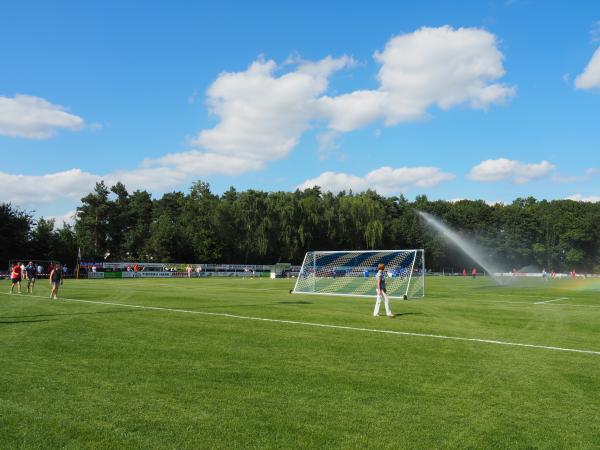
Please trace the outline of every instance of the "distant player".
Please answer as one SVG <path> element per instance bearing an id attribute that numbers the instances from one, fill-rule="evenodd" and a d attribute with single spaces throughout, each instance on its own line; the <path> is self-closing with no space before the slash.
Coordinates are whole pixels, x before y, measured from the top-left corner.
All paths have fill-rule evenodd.
<path id="1" fill-rule="evenodd" d="M 31 260 L 25 268 L 25 272 L 27 276 L 28 283 L 27 284 L 27 292 L 29 293 L 33 293 L 34 288 L 37 276 L 37 267 L 36 267 Z"/>
<path id="2" fill-rule="evenodd" d="M 473 280 L 474 279 L 476 278 L 477 274 L 477 270 L 474 266 L 471 272 Z"/>
<path id="3" fill-rule="evenodd" d="M 545 269 L 545 267 L 542 271 L 542 276 L 543 280 L 547 282 L 548 280 L 548 274 Z"/>
<path id="4" fill-rule="evenodd" d="M 387 317 L 393 318 L 394 316 L 390 309 L 389 303 L 389 299 L 386 292 L 385 278 L 386 276 L 384 272 L 385 265 L 381 263 L 378 266 L 378 271 L 376 277 L 376 294 L 377 292 L 375 308 L 373 314 L 376 318 L 379 314 L 379 310 L 381 301 L 381 298 L 383 295 L 386 312 Z"/>
<path id="5" fill-rule="evenodd" d="M 15 285 L 17 285 L 17 291 L 20 295 L 21 291 L 21 282 L 22 272 L 21 265 L 18 261 L 13 267 L 11 273 L 11 288 L 10 293 L 12 294 L 14 290 Z"/>
<path id="6" fill-rule="evenodd" d="M 56 264 L 53 268 L 49 276 L 49 279 L 51 288 L 51 292 L 50 299 L 58 299 L 57 296 L 59 288 L 63 283 L 62 271 L 60 265 L 61 264 Z"/>
<path id="7" fill-rule="evenodd" d="M 188 278 L 191 278 L 192 276 L 192 266 L 188 264 L 187 268 L 186 269 Z"/>

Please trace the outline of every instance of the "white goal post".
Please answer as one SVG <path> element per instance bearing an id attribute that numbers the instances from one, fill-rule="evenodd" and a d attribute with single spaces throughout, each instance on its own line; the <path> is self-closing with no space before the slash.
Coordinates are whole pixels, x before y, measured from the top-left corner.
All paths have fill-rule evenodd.
<path id="1" fill-rule="evenodd" d="M 365 297 L 375 296 L 377 267 L 379 263 L 385 264 L 386 287 L 388 296 L 392 298 L 422 298 L 425 292 L 425 262 L 423 249 L 414 249 L 410 250 L 380 250 L 358 251 L 313 251 L 306 254 L 292 293 Z"/>

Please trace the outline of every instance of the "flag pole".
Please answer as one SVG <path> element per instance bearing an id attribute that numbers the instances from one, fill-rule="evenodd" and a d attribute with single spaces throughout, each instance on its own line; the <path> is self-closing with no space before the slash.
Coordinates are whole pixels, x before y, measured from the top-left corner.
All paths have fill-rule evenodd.
<path id="1" fill-rule="evenodd" d="M 79 246 L 78 250 L 77 261 L 77 265 L 76 278 L 78 281 L 79 277 L 80 268 L 81 256 L 81 249 Z"/>

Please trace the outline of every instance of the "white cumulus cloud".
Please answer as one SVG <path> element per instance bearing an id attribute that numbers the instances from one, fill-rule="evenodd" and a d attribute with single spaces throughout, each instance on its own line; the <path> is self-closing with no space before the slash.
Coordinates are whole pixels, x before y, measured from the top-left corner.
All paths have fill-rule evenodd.
<path id="1" fill-rule="evenodd" d="M 79 130 L 84 127 L 84 120 L 80 117 L 69 113 L 61 106 L 53 104 L 42 98 L 28 95 L 17 95 L 13 98 L 0 96 L 0 135 L 33 139 L 43 139 L 51 137 L 60 129 Z"/>
<path id="2" fill-rule="evenodd" d="M 600 195 L 596 196 L 582 196 L 584 195 L 577 193 L 579 194 L 574 194 L 566 198 L 569 200 L 579 201 L 597 203 L 595 202 L 600 202 Z"/>
<path id="3" fill-rule="evenodd" d="M 362 127 L 378 119 L 384 115 L 385 107 L 388 102 L 388 93 L 379 91 L 362 90 L 353 92 L 335 97 L 324 96 L 318 100 L 322 116 L 329 120 L 328 126 L 333 130 L 340 132 L 348 132 Z"/>
<path id="4" fill-rule="evenodd" d="M 143 161 L 141 170 L 150 170 L 169 169 L 183 177 L 190 176 L 203 176 L 213 174 L 217 174 L 234 176 L 250 170 L 258 170 L 264 168 L 264 159 L 250 158 L 235 154 L 229 155 L 224 153 L 202 152 L 194 150 L 184 152 L 171 153 L 159 158 L 153 159 L 147 159 Z"/>
<path id="5" fill-rule="evenodd" d="M 600 169 L 596 168 L 589 168 L 584 171 L 583 175 L 568 176 L 564 176 L 556 174 L 552 177 L 555 182 L 566 184 L 571 183 L 582 182 L 587 181 L 596 176 L 600 173 Z"/>
<path id="6" fill-rule="evenodd" d="M 364 90 L 334 97 L 323 97 L 320 101 L 323 112 L 329 119 L 331 128 L 338 131 L 350 131 L 381 118 L 389 125 L 423 118 L 429 108 L 435 105 L 444 110 L 462 104 L 478 109 L 485 109 L 493 104 L 503 103 L 515 95 L 515 87 L 495 82 L 504 76 L 503 55 L 498 49 L 496 36 L 479 28 L 454 28 L 447 26 L 437 28 L 424 27 L 414 32 L 397 36 L 388 41 L 382 52 L 375 52 L 374 59 L 382 65 L 377 75 L 381 86 L 376 90 Z"/>
<path id="7" fill-rule="evenodd" d="M 336 152 L 340 135 L 381 120 L 388 126 L 425 117 L 429 108 L 436 106 L 444 110 L 459 105 L 482 109 L 504 102 L 515 94 L 515 88 L 498 82 L 505 72 L 496 36 L 482 29 L 442 27 L 426 28 L 393 37 L 373 56 L 379 65 L 377 89 L 364 89 L 359 86 L 354 90 L 337 96 L 328 93 L 330 78 L 337 71 L 355 66 L 355 60 L 348 56 L 335 57 L 329 56 L 317 61 L 289 60 L 279 66 L 275 61 L 259 58 L 242 71 L 220 73 L 206 91 L 206 104 L 216 123 L 212 128 L 200 130 L 191 141 L 192 149 L 146 160 L 133 170 L 119 170 L 106 174 L 96 174 L 74 169 L 39 176 L 17 175 L 0 172 L 0 200 L 26 206 L 52 202 L 59 198 L 76 200 L 90 191 L 96 181 L 104 179 L 108 185 L 121 180 L 130 189 L 162 190 L 177 187 L 194 178 L 215 174 L 232 176 L 263 169 L 268 162 L 285 158 L 299 142 L 304 133 L 315 126 L 323 127 L 317 135 L 322 158 Z M 79 130 L 85 125 L 84 120 L 41 98 L 17 94 L 14 98 L 0 97 L 0 134 L 40 139 L 49 137 L 61 129 Z M 413 186 L 426 188 L 455 177 L 434 167 L 395 168 L 383 167 L 361 177 L 340 173 L 326 172 L 314 180 L 325 188 L 363 190 L 371 186 L 384 194 L 403 191 Z"/>
<path id="8" fill-rule="evenodd" d="M 44 175 L 29 175 L 11 174 L 0 172 L 0 201 L 13 203 L 23 207 L 48 203 L 63 199 L 77 200 L 92 187 L 98 178 L 93 174 L 76 169 L 63 171 Z"/>
<path id="9" fill-rule="evenodd" d="M 398 168 L 382 167 L 368 173 L 363 177 L 344 173 L 325 172 L 315 178 L 307 180 L 296 188 L 303 189 L 319 186 L 325 191 L 338 192 L 351 190 L 355 192 L 360 192 L 371 188 L 381 194 L 389 195 L 403 193 L 413 187 L 428 188 L 456 178 L 453 174 L 445 172 L 435 167 L 404 167 Z"/>
<path id="10" fill-rule="evenodd" d="M 222 73 L 207 90 L 207 102 L 211 113 L 219 117 L 219 123 L 211 129 L 202 130 L 192 143 L 204 149 L 203 156 L 193 154 L 196 161 L 202 160 L 208 168 L 221 170 L 212 163 L 218 160 L 228 165 L 231 158 L 237 174 L 241 170 L 256 170 L 262 168 L 266 162 L 283 158 L 297 145 L 303 132 L 307 130 L 316 116 L 315 102 L 328 88 L 328 79 L 333 72 L 354 64 L 352 58 L 345 56 L 336 59 L 329 56 L 317 62 L 302 62 L 293 70 L 278 76 L 276 72 L 278 68 L 275 62 L 260 59 L 252 63 L 246 71 L 233 73 Z"/>
<path id="11" fill-rule="evenodd" d="M 425 117 L 429 108 L 435 106 L 445 110 L 461 104 L 480 109 L 504 102 L 515 95 L 515 88 L 496 82 L 505 75 L 502 53 L 498 49 L 496 36 L 482 29 L 442 27 L 422 28 L 414 32 L 400 35 L 389 40 L 382 51 L 373 54 L 380 67 L 377 77 L 380 86 L 373 90 L 359 88 L 337 96 L 328 95 L 329 79 L 335 71 L 355 66 L 355 60 L 347 56 L 336 58 L 329 56 L 318 61 L 289 60 L 280 68 L 275 61 L 258 58 L 245 71 L 221 73 L 206 92 L 208 106 L 211 113 L 219 119 L 213 128 L 201 130 L 191 142 L 205 155 L 237 158 L 239 170 L 258 170 L 268 162 L 286 157 L 299 142 L 302 135 L 316 123 L 324 125 L 328 130 L 338 133 L 350 132 L 382 119 L 388 126 Z M 319 134 L 322 149 L 324 139 L 334 134 Z"/>
<path id="12" fill-rule="evenodd" d="M 464 28 L 454 29 L 448 26 L 437 28 L 422 28 L 412 33 L 395 37 L 387 43 L 383 52 L 375 54 L 375 58 L 382 64 L 379 74 L 382 90 L 391 94 L 391 103 L 388 107 L 388 122 L 394 123 L 422 115 L 429 106 L 434 104 L 444 109 L 466 102 L 473 108 L 484 108 L 493 103 L 501 103 L 515 94 L 515 88 L 493 82 L 504 76 L 503 56 L 497 48 L 497 39 L 494 35 L 482 29 L 472 28 Z"/>
<path id="13" fill-rule="evenodd" d="M 600 48 L 598 48 L 593 55 L 591 59 L 582 73 L 576 77 L 575 82 L 575 88 L 580 89 L 586 90 L 600 88 Z"/>
<path id="14" fill-rule="evenodd" d="M 76 210 L 72 210 L 60 215 L 50 216 L 46 217 L 46 219 L 50 219 L 55 221 L 55 228 L 63 228 L 63 225 L 74 225 L 75 221 L 76 214 Z"/>
<path id="15" fill-rule="evenodd" d="M 503 158 L 493 159 L 483 161 L 471 169 L 468 177 L 472 180 L 482 182 L 492 182 L 508 180 L 516 184 L 524 184 L 534 179 L 543 177 L 548 175 L 555 169 L 554 165 L 544 160 L 538 163 L 529 164 L 514 160 Z"/>
<path id="16" fill-rule="evenodd" d="M 259 170 L 263 161 L 249 161 L 242 158 L 230 157 L 224 154 L 204 153 L 193 150 L 192 151 L 168 154 L 160 158 L 144 160 L 139 166 L 130 170 L 117 170 L 104 174 L 90 173 L 77 168 L 41 175 L 12 174 L 0 171 L 0 202 L 9 202 L 24 208 L 33 208 L 40 205 L 54 203 L 62 200 L 77 201 L 92 190 L 96 182 L 104 180 L 108 188 L 120 181 L 131 191 L 138 189 L 153 191 L 163 191 L 175 188 L 195 178 L 212 174 L 236 175 L 251 169 Z"/>
<path id="17" fill-rule="evenodd" d="M 64 171 L 41 175 L 32 175 L 12 174 L 0 172 L 0 202 L 9 202 L 24 208 L 33 208 L 39 205 L 55 203 L 64 200 L 76 202 L 82 197 L 91 192 L 97 182 L 104 180 L 108 187 L 119 181 L 123 182 L 129 190 L 141 189 L 156 190 L 163 190 L 175 187 L 180 185 L 189 179 L 189 173 L 179 171 L 173 168 L 165 167 L 140 167 L 129 171 L 121 170 L 102 175 L 86 172 L 76 168 Z"/>

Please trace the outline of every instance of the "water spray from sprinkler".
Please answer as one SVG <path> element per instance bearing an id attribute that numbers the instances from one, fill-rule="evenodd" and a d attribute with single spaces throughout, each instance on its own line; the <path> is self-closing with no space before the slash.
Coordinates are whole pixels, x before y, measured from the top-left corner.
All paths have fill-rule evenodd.
<path id="1" fill-rule="evenodd" d="M 466 240 L 436 217 L 428 213 L 416 209 L 417 214 L 424 219 L 427 224 L 438 232 L 448 241 L 454 244 L 470 257 L 490 275 L 497 283 L 501 284 L 501 279 L 495 275 L 501 272 L 486 260 L 482 255 L 483 251 L 474 244 Z"/>

